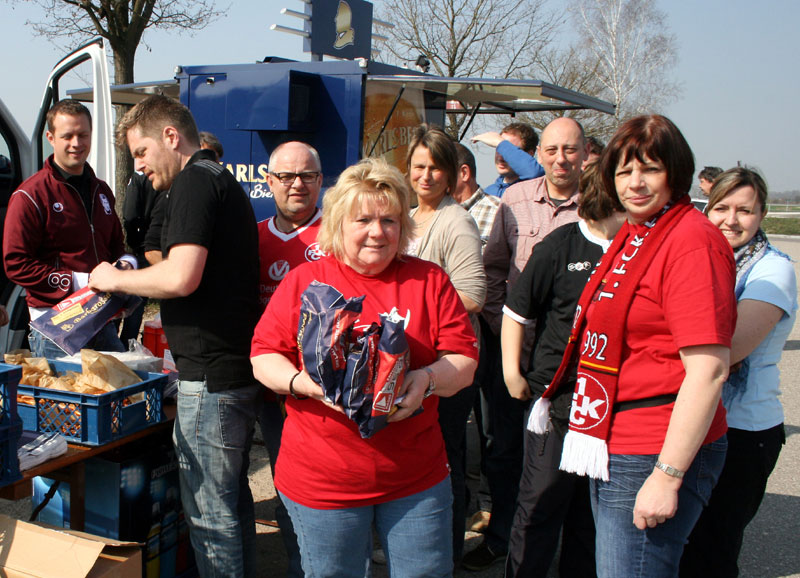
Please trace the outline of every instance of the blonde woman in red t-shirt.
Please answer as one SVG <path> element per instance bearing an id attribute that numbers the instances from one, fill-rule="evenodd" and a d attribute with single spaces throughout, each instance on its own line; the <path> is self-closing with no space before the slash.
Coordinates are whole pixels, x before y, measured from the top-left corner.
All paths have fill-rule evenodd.
<path id="1" fill-rule="evenodd" d="M 382 160 L 366 159 L 345 170 L 324 198 L 319 244 L 326 257 L 293 268 L 278 287 L 255 331 L 250 355 L 256 378 L 277 393 L 287 395 L 287 414 L 274 482 L 289 512 L 298 538 L 303 570 L 307 577 L 362 577 L 368 574 L 374 526 L 386 555 L 391 576 L 452 576 L 451 515 L 452 495 L 444 444 L 437 420 L 438 396 L 451 396 L 471 383 L 477 362 L 476 339 L 458 294 L 440 266 L 404 254 L 412 225 L 408 213 L 408 187 L 402 174 Z M 355 422 L 346 416 L 341 405 L 333 405 L 302 365 L 297 340 L 301 296 L 314 280 L 332 286 L 346 299 L 364 296 L 353 334 L 358 335 L 388 316 L 403 320 L 409 352 L 409 367 L 397 391 L 396 406 L 385 428 L 363 439 Z"/>

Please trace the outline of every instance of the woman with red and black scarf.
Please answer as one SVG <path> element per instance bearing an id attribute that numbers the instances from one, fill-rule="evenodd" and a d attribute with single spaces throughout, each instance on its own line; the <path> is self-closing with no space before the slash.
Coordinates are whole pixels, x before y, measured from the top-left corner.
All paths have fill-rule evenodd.
<path id="1" fill-rule="evenodd" d="M 719 396 L 728 372 L 730 349 L 736 317 L 734 260 L 729 245 L 720 232 L 691 205 L 688 194 L 694 171 L 694 156 L 679 129 L 664 116 L 652 115 L 633 118 L 621 126 L 604 152 L 600 167 L 606 192 L 615 196 L 628 218 L 590 279 L 579 302 L 573 329 L 561 367 L 532 418 L 533 429 L 546 429 L 546 398 L 577 363 L 577 379 L 570 415 L 570 430 L 565 438 L 560 468 L 591 477 L 591 497 L 597 532 L 596 553 L 598 577 L 677 577 L 682 549 L 722 469 L 727 444 L 725 414 Z"/>

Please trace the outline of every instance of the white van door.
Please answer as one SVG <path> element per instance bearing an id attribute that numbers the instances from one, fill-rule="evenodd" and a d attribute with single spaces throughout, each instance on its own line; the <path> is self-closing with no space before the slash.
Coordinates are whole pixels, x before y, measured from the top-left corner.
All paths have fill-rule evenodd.
<path id="1" fill-rule="evenodd" d="M 88 161 L 97 176 L 109 184 L 113 191 L 115 171 L 115 158 L 113 142 L 114 132 L 107 58 L 102 39 L 98 38 L 80 47 L 62 59 L 53 69 L 48 78 L 32 138 L 35 171 L 39 169 L 52 151 L 46 137 L 46 113 L 56 102 L 67 97 L 67 90 L 73 88 L 65 77 L 72 72 L 72 77 L 78 76 L 84 85 L 89 82 L 90 75 L 93 101 L 86 103 L 92 115 L 92 133 L 91 150 Z"/>

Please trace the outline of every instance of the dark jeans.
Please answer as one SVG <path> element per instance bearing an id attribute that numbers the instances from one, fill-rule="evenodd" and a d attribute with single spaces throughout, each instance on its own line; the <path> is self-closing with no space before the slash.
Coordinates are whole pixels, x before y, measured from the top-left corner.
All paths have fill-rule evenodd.
<path id="1" fill-rule="evenodd" d="M 453 502 L 453 559 L 457 565 L 462 558 L 465 529 L 466 505 L 466 426 L 477 390 L 476 386 L 473 384 L 450 397 L 439 397 L 439 422 L 445 444 L 447 456 L 451 471 L 450 476 L 452 486 Z"/>
<path id="2" fill-rule="evenodd" d="M 273 399 L 264 401 L 258 416 L 258 420 L 265 446 L 269 456 L 271 470 L 274 479 L 275 466 L 280 448 L 284 418 L 279 402 Z M 288 568 L 286 576 L 290 578 L 300 578 L 304 576 L 301 564 L 300 552 L 291 519 L 278 493 L 278 503 L 275 508 L 275 516 L 288 557 Z"/>
<path id="3" fill-rule="evenodd" d="M 744 530 L 757 512 L 764 496 L 768 478 L 775 466 L 785 440 L 784 424 L 762 431 L 748 431 L 730 428 L 727 433 L 728 451 L 722 473 L 707 505 L 690 536 L 681 560 L 680 577 L 735 577 L 740 574 L 737 562 L 742 545 Z"/>
<path id="4" fill-rule="evenodd" d="M 558 574 L 562 577 L 595 577 L 595 528 L 591 507 L 588 478 L 578 476 L 559 470 L 564 434 L 553 431 L 543 434 L 536 434 L 526 430 L 525 456 L 519 490 L 517 506 L 511 531 L 505 577 L 546 577 L 558 546 L 559 535 L 563 535 Z"/>
<path id="5" fill-rule="evenodd" d="M 516 504 L 523 459 L 523 439 L 525 404 L 511 397 L 504 382 L 499 337 L 495 336 L 481 319 L 482 339 L 481 355 L 485 368 L 481 376 L 480 389 L 482 400 L 481 412 L 482 430 L 486 440 L 483 460 L 483 472 L 487 479 L 491 501 L 491 516 L 488 528 L 484 531 L 486 543 L 496 552 L 506 552 Z"/>

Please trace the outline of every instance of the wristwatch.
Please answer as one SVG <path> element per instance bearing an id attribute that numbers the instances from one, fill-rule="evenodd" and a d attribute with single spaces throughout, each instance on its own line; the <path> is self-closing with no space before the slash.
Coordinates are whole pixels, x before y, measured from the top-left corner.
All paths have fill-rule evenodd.
<path id="1" fill-rule="evenodd" d="M 680 479 L 684 478 L 685 472 L 677 469 L 667 464 L 662 463 L 660 460 L 657 460 L 655 464 L 655 468 L 659 469 L 669 476 Z"/>

